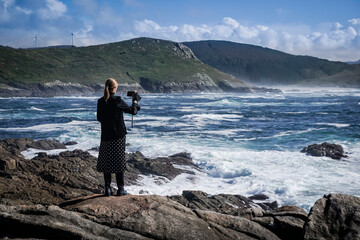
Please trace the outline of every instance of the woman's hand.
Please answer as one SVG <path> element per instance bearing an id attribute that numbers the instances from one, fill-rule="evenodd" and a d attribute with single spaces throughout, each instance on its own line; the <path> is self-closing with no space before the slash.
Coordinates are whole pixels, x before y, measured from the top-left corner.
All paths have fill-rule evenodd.
<path id="1" fill-rule="evenodd" d="M 134 96 L 137 94 L 137 91 L 135 90 L 132 91 L 134 92 L 132 102 L 135 104 L 137 104 L 137 101 Z"/>

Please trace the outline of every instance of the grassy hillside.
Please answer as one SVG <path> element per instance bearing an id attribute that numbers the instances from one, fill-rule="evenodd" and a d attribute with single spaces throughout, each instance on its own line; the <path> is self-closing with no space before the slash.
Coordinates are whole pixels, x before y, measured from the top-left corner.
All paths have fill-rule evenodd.
<path id="1" fill-rule="evenodd" d="M 195 41 L 182 43 L 191 48 L 195 55 L 203 62 L 220 70 L 255 84 L 267 84 L 284 85 L 301 83 L 306 85 L 308 83 L 320 86 L 324 84 L 335 85 L 343 85 L 341 77 L 347 75 L 346 85 L 354 85 L 360 86 L 360 80 L 357 79 L 359 66 L 355 65 L 351 65 L 341 62 L 335 62 L 308 56 L 297 56 L 266 48 L 251 45 L 222 41 Z"/>
<path id="2" fill-rule="evenodd" d="M 112 76 L 122 83 L 136 83 L 147 82 L 145 84 L 173 82 L 186 82 L 207 81 L 210 79 L 217 84 L 226 79 L 243 84 L 243 82 L 227 74 L 221 72 L 201 62 L 193 56 L 192 52 L 186 47 L 181 44 L 172 42 L 147 38 L 139 38 L 126 41 L 101 45 L 86 47 L 52 48 L 30 49 L 15 49 L 7 47 L 0 47 L 0 83 L 6 84 L 13 83 L 44 83 L 59 80 L 66 83 L 70 82 L 75 83 L 79 83 L 88 85 L 98 83 L 103 84 L 105 79 Z M 200 76 L 207 76 L 210 78 L 204 78 Z"/>

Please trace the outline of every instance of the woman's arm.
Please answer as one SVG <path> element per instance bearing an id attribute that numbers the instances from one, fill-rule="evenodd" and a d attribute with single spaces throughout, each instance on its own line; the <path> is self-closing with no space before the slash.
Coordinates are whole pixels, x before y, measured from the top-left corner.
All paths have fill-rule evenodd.
<path id="1" fill-rule="evenodd" d="M 102 122 L 103 116 L 103 109 L 102 109 L 100 100 L 99 98 L 97 105 L 97 120 L 100 122 Z"/>
<path id="2" fill-rule="evenodd" d="M 133 101 L 132 105 L 130 106 L 123 100 L 120 98 L 118 99 L 120 99 L 117 104 L 117 108 L 126 113 L 133 114 L 131 115 L 136 115 L 138 110 L 140 110 L 140 106 L 135 102 Z"/>

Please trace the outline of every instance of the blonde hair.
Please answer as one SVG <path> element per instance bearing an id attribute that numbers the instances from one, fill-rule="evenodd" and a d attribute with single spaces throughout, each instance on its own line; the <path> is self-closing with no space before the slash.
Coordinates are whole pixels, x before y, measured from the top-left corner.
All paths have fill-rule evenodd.
<path id="1" fill-rule="evenodd" d="M 104 98 L 106 103 L 110 96 L 110 92 L 109 89 L 117 88 L 118 84 L 114 78 L 108 78 L 105 84 L 104 94 Z"/>

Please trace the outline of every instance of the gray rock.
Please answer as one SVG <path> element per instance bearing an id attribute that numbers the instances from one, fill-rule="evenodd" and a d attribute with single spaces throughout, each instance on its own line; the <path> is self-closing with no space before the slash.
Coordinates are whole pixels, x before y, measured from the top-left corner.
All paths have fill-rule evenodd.
<path id="1" fill-rule="evenodd" d="M 342 146 L 337 144 L 332 144 L 325 142 L 321 144 L 315 144 L 309 145 L 309 146 L 302 149 L 301 152 L 306 153 L 309 155 L 319 157 L 325 156 L 334 159 L 339 160 L 342 158 L 346 158 L 348 157 L 345 153 Z"/>
<path id="2" fill-rule="evenodd" d="M 246 235 L 248 239 L 275 239 L 279 239 L 275 234 L 263 227 L 259 224 L 255 222 L 249 220 L 245 218 L 234 216 L 218 213 L 211 211 L 195 210 L 195 211 L 199 217 L 210 223 L 214 223 L 223 227 L 227 229 L 230 229 L 240 233 Z"/>
<path id="3" fill-rule="evenodd" d="M 33 148 L 43 150 L 62 149 L 66 149 L 66 146 L 62 143 L 59 142 L 55 140 L 42 140 L 34 141 L 33 139 L 27 138 L 19 138 L 15 139 L 5 139 L 0 141 L 9 148 L 14 148 L 20 151 L 23 151 L 28 149 L 29 148 Z"/>
<path id="4" fill-rule="evenodd" d="M 130 175 L 138 173 L 145 175 L 154 175 L 166 177 L 167 179 L 171 180 L 180 174 L 185 173 L 194 174 L 194 172 L 189 170 L 185 170 L 175 167 L 174 164 L 182 166 L 189 166 L 195 169 L 201 170 L 193 163 L 189 154 L 185 153 L 181 153 L 177 154 L 167 157 L 160 157 L 152 159 L 144 157 L 142 153 L 138 152 L 130 153 L 127 157 L 127 163 Z"/>
<path id="5" fill-rule="evenodd" d="M 258 217 L 263 215 L 264 210 L 259 205 L 255 203 L 250 199 L 243 196 L 237 195 L 226 194 L 210 195 L 204 192 L 200 191 L 183 191 L 182 196 L 171 196 L 170 198 L 182 204 L 183 205 L 192 209 L 207 210 L 215 211 L 215 212 L 237 216 L 241 216 L 250 219 L 254 217 Z"/>
<path id="6" fill-rule="evenodd" d="M 29 204 L 33 203 L 46 204 L 58 204 L 64 201 L 78 197 L 96 193 L 100 193 L 104 190 L 103 179 L 103 174 L 96 171 L 97 158 L 82 150 L 66 151 L 59 153 L 59 155 L 48 155 L 43 152 L 38 153 L 38 156 L 28 161 L 21 155 L 20 151 L 36 144 L 42 148 L 47 148 L 58 146 L 58 142 L 41 140 L 36 142 L 31 139 L 7 139 L 0 142 L 0 203 L 19 204 Z M 197 169 L 188 153 L 180 153 L 172 156 L 152 159 L 146 158 L 139 152 L 136 153 L 126 155 L 129 161 L 128 166 L 128 171 L 125 172 L 125 185 L 136 184 L 141 174 L 146 175 L 153 175 L 162 178 L 172 179 L 182 173 L 193 173 L 192 171 L 180 169 L 173 165 L 189 166 Z M 161 180 L 159 184 L 164 183 Z"/>
<path id="7" fill-rule="evenodd" d="M 316 202 L 310 211 L 308 219 L 304 226 L 305 236 L 304 234 L 304 239 L 309 240 L 341 239 L 346 240 L 360 239 L 360 198 L 344 194 L 329 194 L 318 200 Z"/>
<path id="8" fill-rule="evenodd" d="M 85 216 L 95 222 L 115 228 L 133 232 L 154 239 L 207 239 L 221 239 L 216 231 L 210 227 L 208 223 L 197 216 L 194 212 L 178 203 L 175 202 L 166 197 L 154 195 L 140 196 L 134 196 L 129 195 L 121 197 L 92 197 L 80 199 L 76 201 L 63 204 L 64 209 L 78 212 L 81 216 Z"/>
<path id="9" fill-rule="evenodd" d="M 0 223 L 1 227 L 0 236 L 1 239 L 21 239 L 25 238 L 38 239 L 111 239 L 150 239 L 135 233 L 114 228 L 99 224 L 81 217 L 78 213 L 64 210 L 56 206 L 52 206 L 32 205 L 28 206 L 24 205 L 20 206 L 12 206 L 0 205 Z"/>

